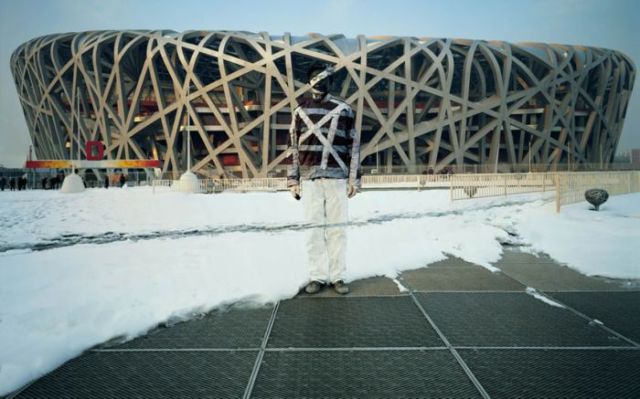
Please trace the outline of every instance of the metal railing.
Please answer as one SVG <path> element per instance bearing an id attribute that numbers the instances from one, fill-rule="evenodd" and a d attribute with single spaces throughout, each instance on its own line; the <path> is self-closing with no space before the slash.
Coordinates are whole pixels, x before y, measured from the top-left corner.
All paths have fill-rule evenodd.
<path id="1" fill-rule="evenodd" d="M 414 188 L 418 189 L 425 188 L 445 188 L 449 187 L 449 182 L 451 175 L 422 175 L 415 174 L 411 175 L 364 175 L 361 179 L 363 189 L 381 189 L 404 188 Z"/>
<path id="2" fill-rule="evenodd" d="M 517 173 L 509 174 L 506 173 L 502 174 L 467 174 L 451 175 L 450 180 L 450 196 L 451 200 L 459 200 L 484 197 L 507 196 L 509 195 L 549 191 L 555 189 L 553 175 L 552 173 Z"/>
<path id="3" fill-rule="evenodd" d="M 602 188 L 612 195 L 640 192 L 640 171 L 602 172 L 594 172 L 507 173 L 428 175 L 366 175 L 362 177 L 362 188 L 366 190 L 381 189 L 414 188 L 419 190 L 423 188 L 449 188 L 451 201 L 487 197 L 505 196 L 529 193 L 556 191 L 556 210 L 559 212 L 562 205 L 584 201 L 584 191 L 591 188 Z M 199 179 L 196 192 L 203 193 L 270 191 L 287 191 L 287 178 L 257 178 L 255 179 Z M 153 193 L 185 191 L 180 180 L 161 179 L 151 181 Z"/>
<path id="4" fill-rule="evenodd" d="M 528 193 L 538 192 L 555 191 L 556 212 L 559 212 L 562 206 L 583 201 L 585 191 L 592 188 L 599 188 L 604 189 L 611 195 L 616 195 L 640 192 L 640 171 L 602 171 L 598 172 L 567 172 L 545 173 L 507 174 L 469 174 L 451 175 L 450 182 L 450 197 L 452 201 L 475 198 L 505 196 Z"/>
<path id="5" fill-rule="evenodd" d="M 286 178 L 258 178 L 254 179 L 198 179 L 198 186 L 195 191 L 199 193 L 219 193 L 224 191 L 231 192 L 270 191 L 276 191 L 287 190 Z M 179 180 L 160 179 L 158 180 L 153 180 L 152 184 L 153 193 L 168 192 L 183 192 L 187 191 L 192 192 L 190 182 L 183 182 Z M 190 187 L 183 187 L 186 183 Z"/>
<path id="6" fill-rule="evenodd" d="M 556 177 L 556 211 L 559 212 L 562 206 L 569 204 L 585 201 L 584 194 L 587 189 L 598 188 L 606 190 L 609 195 L 616 195 L 640 192 L 640 171 L 628 171 L 626 172 L 580 172 L 558 173 Z"/>
<path id="7" fill-rule="evenodd" d="M 366 165 L 361 167 L 363 175 L 380 175 L 403 174 L 409 175 L 422 174 L 432 175 L 461 174 L 471 174 L 510 173 L 545 173 L 575 171 L 617 171 L 640 170 L 640 164 L 627 162 L 595 163 L 572 163 L 552 163 L 548 164 L 526 163 L 510 164 L 512 163 L 484 164 L 474 164 L 452 165 L 437 167 L 433 167 L 421 164 L 408 166 L 404 165 L 384 165 L 374 166 Z"/>
<path id="8" fill-rule="evenodd" d="M 228 179 L 214 180 L 220 187 L 221 191 L 235 191 L 239 192 L 254 191 L 278 191 L 287 190 L 287 178 L 255 178 L 253 179 Z"/>
<path id="9" fill-rule="evenodd" d="M 267 191 L 287 191 L 287 178 L 256 178 L 254 179 L 198 179 L 199 188 L 196 192 L 203 193 L 238 192 Z M 367 190 L 371 189 L 400 188 L 418 189 L 427 188 L 448 188 L 450 175 L 368 175 L 362 177 L 362 189 Z M 180 180 L 160 179 L 152 181 L 151 185 L 154 193 L 189 191 L 184 189 Z"/>

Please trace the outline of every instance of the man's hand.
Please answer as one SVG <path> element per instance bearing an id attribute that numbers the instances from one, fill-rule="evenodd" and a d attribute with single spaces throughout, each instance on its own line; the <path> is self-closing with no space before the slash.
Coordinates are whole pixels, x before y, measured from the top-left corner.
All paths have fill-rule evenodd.
<path id="1" fill-rule="evenodd" d="M 347 191 L 347 197 L 350 198 L 354 197 L 356 195 L 357 191 L 357 190 L 356 186 L 352 184 L 348 184 Z"/>
<path id="2" fill-rule="evenodd" d="M 289 187 L 290 191 L 292 195 L 296 200 L 300 200 L 301 198 L 300 190 L 300 186 L 297 184 Z"/>

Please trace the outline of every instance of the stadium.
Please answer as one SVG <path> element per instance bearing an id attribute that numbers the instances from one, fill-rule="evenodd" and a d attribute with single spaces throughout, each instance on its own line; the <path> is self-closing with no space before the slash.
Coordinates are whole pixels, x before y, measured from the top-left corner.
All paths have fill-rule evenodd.
<path id="1" fill-rule="evenodd" d="M 438 38 L 376 37 L 310 34 L 301 36 L 225 31 L 179 31 L 96 31 L 47 35 L 22 44 L 12 55 L 11 67 L 37 159 L 62 160 L 74 158 L 76 148 L 86 152 L 86 142 L 103 142 L 105 160 L 158 160 L 164 172 L 176 177 L 189 168 L 201 177 L 272 177 L 285 175 L 290 112 L 310 90 L 305 77 L 310 64 L 320 62 L 335 66 L 332 92 L 353 106 L 362 144 L 361 158 L 364 173 L 435 173 L 472 168 L 489 172 L 530 170 L 532 163 L 539 170 L 556 170 L 559 165 L 598 165 L 601 169 L 613 161 L 635 77 L 635 66 L 627 56 L 615 50 L 581 46 Z"/>

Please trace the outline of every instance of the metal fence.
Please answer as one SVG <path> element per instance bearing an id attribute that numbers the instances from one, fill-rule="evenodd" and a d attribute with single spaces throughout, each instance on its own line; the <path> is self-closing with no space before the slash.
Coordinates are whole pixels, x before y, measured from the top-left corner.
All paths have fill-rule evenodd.
<path id="1" fill-rule="evenodd" d="M 484 197 L 506 196 L 510 195 L 528 193 L 549 191 L 555 189 L 553 175 L 552 173 L 506 173 L 504 174 L 467 174 L 451 175 L 450 180 L 450 196 L 451 200 L 459 200 Z"/>
<path id="2" fill-rule="evenodd" d="M 362 176 L 362 189 L 382 189 L 405 188 L 414 188 L 418 189 L 427 188 L 448 188 L 451 175 L 447 174 L 443 175 L 421 175 L 413 174 L 411 175 L 366 175 Z"/>
<path id="3" fill-rule="evenodd" d="M 157 180 L 153 180 L 151 185 L 154 193 L 167 192 L 190 192 L 205 193 L 236 192 L 243 192 L 262 191 L 271 192 L 287 190 L 287 182 L 286 178 L 258 178 L 256 179 L 198 179 L 198 187 L 192 190 L 191 182 L 186 182 L 179 180 L 171 180 L 167 179 Z"/>
<path id="4" fill-rule="evenodd" d="M 265 191 L 270 192 L 287 191 L 287 178 L 257 178 L 255 179 L 198 179 L 199 187 L 195 190 L 191 190 L 190 184 L 177 180 L 163 179 L 153 180 L 151 184 L 154 193 L 167 192 L 195 191 L 199 193 L 240 192 Z M 384 189 L 396 189 L 400 188 L 411 189 L 436 188 L 448 188 L 450 175 L 368 175 L 362 177 L 362 186 L 363 190 Z"/>
<path id="5" fill-rule="evenodd" d="M 558 173 L 556 177 L 556 211 L 559 212 L 562 205 L 570 204 L 585 201 L 584 194 L 587 189 L 597 188 L 604 189 L 611 195 L 616 195 L 640 192 L 640 171 L 628 171 L 626 172 L 580 172 Z"/>
<path id="6" fill-rule="evenodd" d="M 613 195 L 640 192 L 640 171 L 600 172 L 517 173 L 507 173 L 428 175 L 367 175 L 362 177 L 362 186 L 363 190 L 388 189 L 398 189 L 449 188 L 451 201 L 487 197 L 505 196 L 529 193 L 556 191 L 556 210 L 559 212 L 562 205 L 584 201 L 584 192 L 591 188 L 603 188 Z M 151 181 L 153 193 L 185 191 L 203 193 L 269 191 L 273 192 L 287 190 L 287 178 L 258 178 L 256 179 L 199 179 L 195 190 L 191 190 L 191 183 L 166 179 Z"/>
<path id="7" fill-rule="evenodd" d="M 451 200 L 459 200 L 484 197 L 506 196 L 518 194 L 538 192 L 555 191 L 556 212 L 559 212 L 562 206 L 583 201 L 585 191 L 592 188 L 599 188 L 604 189 L 611 195 L 616 195 L 640 192 L 640 171 L 601 171 L 599 172 L 567 172 L 545 173 L 507 174 L 478 174 L 452 175 L 450 181 L 450 194 Z"/>
<path id="8" fill-rule="evenodd" d="M 545 173 L 575 171 L 617 171 L 640 170 L 640 164 L 627 162 L 612 162 L 610 163 L 555 163 L 547 164 L 527 163 L 513 164 L 509 163 L 487 164 L 474 164 L 452 165 L 443 166 L 435 168 L 428 165 L 422 165 L 420 164 L 411 166 L 395 165 L 363 166 L 361 168 L 363 175 L 403 175 L 425 174 L 430 175 L 434 174 L 438 175 L 455 174 L 472 174 L 519 173 Z"/>

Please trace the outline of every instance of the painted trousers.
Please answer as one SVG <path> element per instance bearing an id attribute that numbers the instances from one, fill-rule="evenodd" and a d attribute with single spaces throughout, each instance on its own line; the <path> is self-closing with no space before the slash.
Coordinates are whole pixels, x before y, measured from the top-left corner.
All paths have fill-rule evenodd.
<path id="1" fill-rule="evenodd" d="M 333 283 L 339 280 L 343 280 L 346 267 L 346 236 L 345 225 L 348 219 L 346 186 L 347 187 L 346 179 L 319 178 L 314 180 L 303 180 L 302 187 L 302 198 L 305 217 L 307 222 L 317 226 L 307 230 L 306 243 L 309 261 L 309 276 L 311 280 Z"/>

